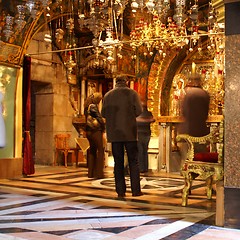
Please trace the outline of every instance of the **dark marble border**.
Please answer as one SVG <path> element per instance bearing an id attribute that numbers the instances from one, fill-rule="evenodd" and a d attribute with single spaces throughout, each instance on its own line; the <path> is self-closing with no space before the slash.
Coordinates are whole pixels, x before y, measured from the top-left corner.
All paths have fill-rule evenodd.
<path id="1" fill-rule="evenodd" d="M 226 35 L 233 35 L 240 34 L 240 13 L 239 15 L 240 9 L 240 2 L 231 2 L 233 3 L 229 3 L 225 4 L 225 21 L 226 29 L 225 31 Z"/>
<path id="2" fill-rule="evenodd" d="M 225 198 L 224 201 L 225 215 L 224 220 L 225 218 L 225 222 L 224 226 L 226 227 L 240 229 L 240 189 L 234 188 L 225 188 L 224 191 Z"/>

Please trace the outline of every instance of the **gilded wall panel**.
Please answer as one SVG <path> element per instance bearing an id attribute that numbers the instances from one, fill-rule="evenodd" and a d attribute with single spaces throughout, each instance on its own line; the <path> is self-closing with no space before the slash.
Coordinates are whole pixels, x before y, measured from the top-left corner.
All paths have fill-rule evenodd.
<path id="1" fill-rule="evenodd" d="M 0 62 L 8 63 L 10 64 L 14 64 L 18 65 L 20 62 L 20 57 L 21 47 L 14 45 L 8 44 L 0 41 Z"/>

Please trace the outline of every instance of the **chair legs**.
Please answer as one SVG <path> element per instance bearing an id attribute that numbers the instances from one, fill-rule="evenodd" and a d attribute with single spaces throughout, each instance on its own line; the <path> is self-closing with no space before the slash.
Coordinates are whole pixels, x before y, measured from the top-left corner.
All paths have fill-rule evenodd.
<path id="1" fill-rule="evenodd" d="M 69 152 L 69 150 L 65 150 L 64 153 L 64 159 L 65 167 L 69 166 L 68 165 L 68 154 L 71 154 L 71 163 L 77 162 L 76 163 L 76 168 L 78 163 L 77 153 L 75 149 L 74 150 L 70 150 Z"/>
<path id="2" fill-rule="evenodd" d="M 68 167 L 68 155 L 71 154 L 72 154 L 71 157 L 72 157 L 71 161 L 72 163 L 76 162 L 76 168 L 78 164 L 78 158 L 76 150 L 70 150 L 70 152 L 67 148 L 66 150 L 58 151 L 56 149 L 54 161 L 53 164 L 54 167 L 57 163 L 59 165 L 58 159 L 60 151 L 62 154 L 63 152 L 64 160 L 64 166 L 67 167 Z"/>
<path id="3" fill-rule="evenodd" d="M 54 159 L 53 166 L 57 166 L 56 165 L 58 162 L 58 155 L 59 153 L 56 149 L 55 151 L 55 155 Z"/>
<path id="4" fill-rule="evenodd" d="M 194 173 L 188 172 L 185 176 L 185 185 L 182 191 L 182 206 L 187 206 L 188 204 L 188 197 L 191 192 L 192 182 L 195 178 L 196 177 Z M 206 179 L 206 183 L 207 199 L 212 199 L 212 190 L 213 180 L 213 176 L 210 176 L 210 177 Z"/>
<path id="5" fill-rule="evenodd" d="M 74 149 L 71 153 L 72 155 L 72 163 L 76 162 L 74 163 L 76 163 L 76 168 L 78 164 L 78 159 L 77 150 Z"/>
<path id="6" fill-rule="evenodd" d="M 77 147 L 74 152 L 75 155 L 76 167 L 78 167 L 78 163 L 79 159 L 80 155 L 79 157 L 80 154 L 79 153 L 80 151 Z"/>
<path id="7" fill-rule="evenodd" d="M 182 206 L 187 206 L 188 202 L 188 196 L 191 190 L 192 182 L 192 175 L 193 174 L 189 173 L 185 176 L 185 185 L 182 192 Z"/>
<path id="8" fill-rule="evenodd" d="M 212 192 L 213 178 L 211 175 L 210 177 L 206 179 L 207 193 L 207 199 L 210 199 L 208 200 L 212 199 Z"/>
<path id="9" fill-rule="evenodd" d="M 64 159 L 65 167 L 67 167 L 67 162 L 68 150 L 65 150 L 64 153 Z"/>

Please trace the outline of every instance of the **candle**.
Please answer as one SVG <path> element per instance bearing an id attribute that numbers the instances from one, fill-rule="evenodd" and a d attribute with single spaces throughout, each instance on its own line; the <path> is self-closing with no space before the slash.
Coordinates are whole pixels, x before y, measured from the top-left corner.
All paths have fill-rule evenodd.
<path id="1" fill-rule="evenodd" d="M 193 61 L 192 63 L 192 74 L 195 74 L 196 72 L 196 65 Z"/>

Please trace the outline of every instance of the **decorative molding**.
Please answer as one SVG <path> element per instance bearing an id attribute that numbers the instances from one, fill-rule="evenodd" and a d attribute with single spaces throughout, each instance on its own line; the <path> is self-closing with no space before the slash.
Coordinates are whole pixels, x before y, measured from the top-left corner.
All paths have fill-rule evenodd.
<path id="1" fill-rule="evenodd" d="M 20 64 L 20 60 L 21 48 L 20 46 L 14 45 L 0 41 L 0 62 L 8 63 L 13 64 L 19 65 Z"/>
<path id="2" fill-rule="evenodd" d="M 240 2 L 240 0 L 223 0 L 224 5 L 225 4 L 237 2 Z"/>
<path id="3" fill-rule="evenodd" d="M 157 118 L 157 122 L 162 123 L 178 123 L 183 122 L 183 117 L 179 116 L 160 116 Z M 211 115 L 213 116 L 208 116 L 207 122 L 210 123 L 220 123 L 223 119 L 223 115 Z"/>

